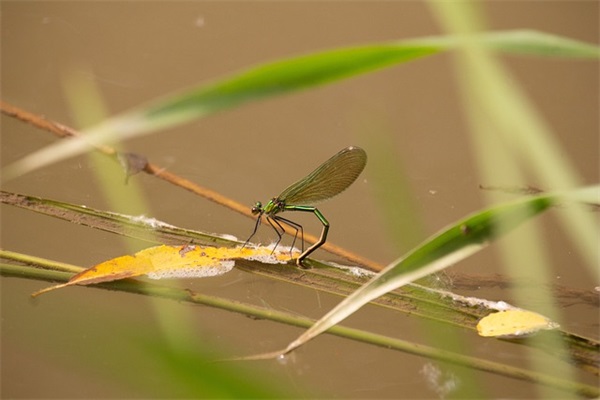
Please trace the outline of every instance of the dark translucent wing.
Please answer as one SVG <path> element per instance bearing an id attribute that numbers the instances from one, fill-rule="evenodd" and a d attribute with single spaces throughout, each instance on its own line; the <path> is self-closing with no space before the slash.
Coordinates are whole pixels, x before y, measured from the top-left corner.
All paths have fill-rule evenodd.
<path id="1" fill-rule="evenodd" d="M 325 162 L 306 177 L 291 185 L 280 194 L 278 198 L 284 201 L 289 205 L 311 205 L 317 202 L 325 200 L 337 195 L 349 187 L 358 177 L 366 165 L 367 157 L 366 152 L 358 147 L 352 146 L 342 150 Z"/>

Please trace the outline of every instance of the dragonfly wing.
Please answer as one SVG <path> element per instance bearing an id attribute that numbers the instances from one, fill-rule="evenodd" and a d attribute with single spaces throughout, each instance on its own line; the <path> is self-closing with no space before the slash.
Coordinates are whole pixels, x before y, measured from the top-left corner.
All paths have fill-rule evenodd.
<path id="1" fill-rule="evenodd" d="M 310 205 L 328 199 L 337 195 L 349 187 L 358 177 L 366 165 L 367 157 L 366 152 L 361 148 L 355 146 L 351 146 L 342 150 L 325 162 L 304 178 L 291 185 L 280 194 L 278 198 L 288 204 L 293 205 Z"/>

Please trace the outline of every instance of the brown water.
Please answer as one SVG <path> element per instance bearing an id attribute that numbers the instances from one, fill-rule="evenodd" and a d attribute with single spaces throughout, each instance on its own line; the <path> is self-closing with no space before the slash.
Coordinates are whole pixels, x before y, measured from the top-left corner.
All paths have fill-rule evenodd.
<path id="1" fill-rule="evenodd" d="M 69 125 L 75 124 L 63 96 L 61 80 L 69 69 L 98 85 L 111 115 L 184 87 L 213 80 L 260 62 L 340 46 L 440 34 L 440 29 L 424 2 L 329 2 L 325 3 L 225 2 L 2 2 L 2 100 Z M 127 142 L 126 147 L 179 174 L 243 203 L 267 200 L 340 149 L 353 143 L 368 148 L 384 134 L 403 167 L 427 235 L 483 206 L 479 178 L 470 152 L 466 124 L 449 56 L 436 56 L 315 90 L 251 104 L 164 132 Z M 31 302 L 28 295 L 46 283 L 2 278 L 2 323 L 1 396 L 8 398 L 47 397 L 178 397 L 155 359 L 139 346 L 140 335 L 159 342 L 173 340 L 174 323 L 193 336 L 193 345 L 209 344 L 231 356 L 277 350 L 299 334 L 299 330 L 203 307 L 191 307 L 132 295 L 82 288 L 69 288 Z M 435 365 L 430 360 L 323 335 L 299 351 L 288 364 L 258 363 L 252 368 L 275 376 L 283 386 L 319 397 L 395 398 L 438 397 L 421 371 Z M 598 182 L 598 66 L 595 62 L 509 57 L 503 59 L 543 114 L 586 183 Z M 127 251 L 118 237 L 2 205 L 2 248 L 88 267 Z M 394 242 L 387 233 L 386 216 L 379 213 L 368 165 L 366 173 L 347 193 L 319 207 L 331 222 L 330 241 L 384 264 L 398 257 L 409 245 Z M 599 35 L 598 2 L 498 2 L 485 5 L 491 29 L 532 28 L 597 44 Z M 339 301 L 335 297 L 235 271 L 221 278 L 180 282 L 183 287 L 314 317 L 322 315 Z M 172 224 L 247 238 L 253 222 L 179 189 L 143 176 L 135 178 L 147 196 L 149 215 Z M 3 184 L 3 189 L 104 209 L 109 207 L 95 179 L 92 165 L 86 157 L 77 157 Z M 368 307 L 345 323 L 408 340 L 426 342 L 418 319 Z M 560 232 L 553 230 L 546 236 L 556 283 L 590 291 L 595 286 Z M 2 166 L 7 164 L 57 139 L 2 115 Z M 457 332 L 472 353 L 523 367 L 529 364 L 523 353 L 493 341 L 477 339 L 472 332 Z M 475 371 L 469 378 L 478 381 L 491 397 L 530 397 L 539 395 L 533 385 Z M 598 309 L 576 303 L 563 309 L 569 331 L 598 338 Z M 459 273 L 495 274 L 504 272 L 492 249 L 452 268 Z M 510 293 L 499 290 L 481 290 L 467 294 L 498 300 L 510 300 Z M 310 218 L 298 217 L 310 232 L 318 232 L 319 225 Z M 264 228 L 260 236 L 267 241 L 273 234 Z M 316 257 L 330 258 L 321 251 Z"/>

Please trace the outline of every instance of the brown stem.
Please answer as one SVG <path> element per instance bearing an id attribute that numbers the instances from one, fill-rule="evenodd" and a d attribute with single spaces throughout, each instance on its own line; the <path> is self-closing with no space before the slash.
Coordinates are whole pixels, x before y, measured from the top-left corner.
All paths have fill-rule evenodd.
<path id="1" fill-rule="evenodd" d="M 198 195 L 250 218 L 255 218 L 249 207 L 220 194 L 210 189 L 201 186 L 168 171 L 163 167 L 147 162 L 142 170 L 147 173 Z M 0 109 L 4 114 L 30 124 L 35 127 L 48 131 L 61 138 L 80 137 L 81 133 L 70 127 L 28 112 L 5 102 L 0 100 Z M 379 271 L 383 269 L 382 265 L 372 261 L 331 243 L 326 243 L 319 248 L 375 271 Z M 95 149 L 117 160 L 119 154 L 114 148 L 104 145 L 89 145 Z M 319 241 L 317 237 L 306 233 L 303 238 L 309 243 L 313 244 Z M 295 232 L 286 226 L 286 233 L 292 234 Z"/>

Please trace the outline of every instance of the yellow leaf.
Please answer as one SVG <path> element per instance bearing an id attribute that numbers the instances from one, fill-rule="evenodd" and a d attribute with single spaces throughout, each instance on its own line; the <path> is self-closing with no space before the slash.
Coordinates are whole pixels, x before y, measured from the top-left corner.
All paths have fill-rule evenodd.
<path id="1" fill-rule="evenodd" d="M 269 263 L 285 263 L 290 260 L 290 250 L 273 252 L 272 248 L 266 247 L 225 248 L 207 247 L 193 245 L 175 246 L 162 245 L 142 250 L 134 255 L 126 255 L 109 260 L 85 270 L 75 275 L 66 283 L 50 287 L 31 294 L 35 297 L 51 290 L 73 285 L 85 285 L 111 281 L 145 275 L 153 279 L 172 278 L 187 278 L 216 276 L 228 272 L 233 268 L 235 259 L 257 260 Z M 299 252 L 293 251 L 297 257 Z"/>
<path id="2" fill-rule="evenodd" d="M 530 335 L 542 330 L 549 330 L 559 328 L 558 324 L 539 314 L 524 310 L 515 309 L 502 311 L 488 315 L 480 320 L 477 326 L 478 334 L 485 337 L 517 337 Z"/>

